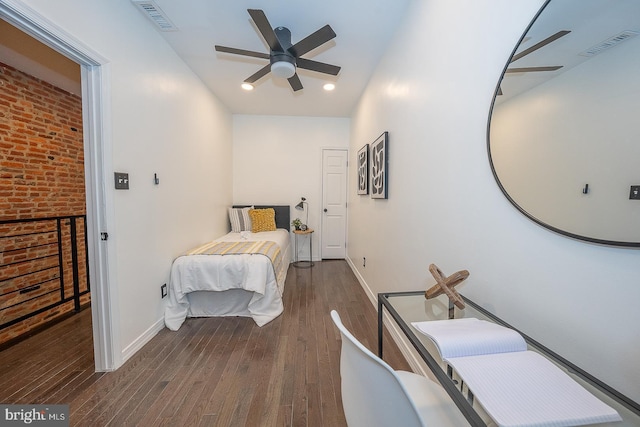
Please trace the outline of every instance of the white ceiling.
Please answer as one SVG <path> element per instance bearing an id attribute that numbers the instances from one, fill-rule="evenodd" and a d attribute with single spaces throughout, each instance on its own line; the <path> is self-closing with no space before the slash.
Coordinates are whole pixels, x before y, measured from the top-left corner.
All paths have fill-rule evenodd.
<path id="1" fill-rule="evenodd" d="M 149 19 L 146 23 L 154 28 L 221 101 L 235 114 L 349 117 L 374 70 L 402 19 L 411 0 L 326 0 L 319 2 L 284 0 L 238 1 L 218 0 L 154 0 L 154 2 L 177 28 L 177 31 L 163 32 Z M 248 8 L 263 9 L 272 27 L 285 26 L 291 30 L 293 44 L 329 23 L 337 36 L 326 44 L 307 53 L 302 57 L 339 66 L 341 70 L 337 77 L 300 69 L 298 74 L 304 89 L 293 92 L 285 79 L 273 78 L 270 73 L 256 82 L 252 92 L 241 90 L 242 81 L 267 64 L 266 60 L 215 52 L 214 44 L 267 53 L 269 49 L 248 14 Z M 0 52 L 3 62 L 73 93 L 80 95 L 80 67 L 0 19 L 3 37 L 0 41 Z M 321 88 L 327 82 L 336 83 L 336 89 L 330 93 Z M 132 13 L 142 13 L 133 3 L 131 7 Z"/>
<path id="2" fill-rule="evenodd" d="M 284 115 L 349 117 L 376 66 L 401 22 L 411 0 L 327 0 L 319 2 L 285 0 L 237 1 L 213 0 L 153 0 L 179 30 L 170 32 L 161 32 L 150 19 L 145 21 L 161 34 L 185 62 L 234 114 Z M 552 2 L 529 32 L 519 51 L 527 48 L 559 30 L 568 29 L 571 33 L 511 64 L 515 67 L 563 65 L 559 71 L 507 74 L 501 83 L 504 95 L 497 98 L 499 102 L 544 82 L 588 59 L 579 53 L 625 30 L 640 30 L 640 2 L 636 0 L 558 0 Z M 264 66 L 267 60 L 215 52 L 214 44 L 268 53 L 268 48 L 247 12 L 248 8 L 262 8 L 273 27 L 285 26 L 291 30 L 293 44 L 328 23 L 337 34 L 335 39 L 308 53 L 303 57 L 343 67 L 336 77 L 305 70 L 298 71 L 304 89 L 294 93 L 285 79 L 274 78 L 269 74 L 256 82 L 254 91 L 246 92 L 239 87 L 242 81 Z M 6 63 L 73 93 L 80 93 L 80 67 L 0 20 L 0 29 L 3 35 L 0 45 L 0 55 Z M 331 93 L 321 89 L 325 82 L 334 82 L 337 88 Z M 132 2 L 131 13 L 142 13 Z"/>
<path id="3" fill-rule="evenodd" d="M 372 73 L 406 12 L 410 0 L 331 0 L 317 1 L 285 0 L 190 0 L 186 1 L 154 0 L 156 4 L 179 30 L 172 32 L 159 32 L 187 64 L 233 113 L 242 114 L 349 117 L 352 112 Z M 286 79 L 274 78 L 270 73 L 256 82 L 254 91 L 244 91 L 240 86 L 243 81 L 267 64 L 267 60 L 215 52 L 214 44 L 260 52 L 269 53 L 269 49 L 248 14 L 248 9 L 263 9 L 272 27 L 284 26 L 291 30 L 293 44 L 329 23 L 337 37 L 302 57 L 343 67 L 336 77 L 300 69 L 298 73 L 304 89 L 293 93 Z M 330 93 L 321 88 L 327 82 L 336 83 L 336 89 Z M 156 26 L 148 19 L 149 25 Z"/>

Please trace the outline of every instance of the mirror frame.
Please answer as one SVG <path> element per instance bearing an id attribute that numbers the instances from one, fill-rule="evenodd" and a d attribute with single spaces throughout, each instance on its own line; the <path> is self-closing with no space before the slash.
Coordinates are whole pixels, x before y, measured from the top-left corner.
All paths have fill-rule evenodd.
<path id="1" fill-rule="evenodd" d="M 516 53 L 519 47 L 532 27 L 536 22 L 552 0 L 546 0 L 526 28 L 513 49 L 503 69 L 500 77 L 496 85 L 489 111 L 486 135 L 486 145 L 489 163 L 494 178 L 501 191 L 508 201 L 523 215 L 544 228 L 561 235 L 567 237 L 596 244 L 626 248 L 640 248 L 640 242 L 617 241 L 613 240 L 600 239 L 573 233 L 553 226 L 537 218 L 528 212 L 517 203 L 506 190 L 499 178 L 496 171 L 491 153 L 491 125 L 493 112 L 501 84 L 511 60 Z"/>

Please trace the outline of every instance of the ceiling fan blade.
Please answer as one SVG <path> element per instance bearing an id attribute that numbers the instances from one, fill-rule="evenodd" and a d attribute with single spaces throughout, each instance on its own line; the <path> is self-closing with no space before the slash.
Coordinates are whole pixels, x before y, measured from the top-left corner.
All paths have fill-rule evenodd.
<path id="1" fill-rule="evenodd" d="M 325 26 L 293 45 L 287 50 L 295 56 L 299 57 L 336 37 L 335 31 L 328 25 Z"/>
<path id="2" fill-rule="evenodd" d="M 292 76 L 292 77 L 288 79 L 288 81 L 293 91 L 297 91 L 303 89 L 302 83 L 301 82 L 297 74 L 297 73 Z"/>
<path id="3" fill-rule="evenodd" d="M 520 73 L 533 72 L 554 71 L 559 69 L 563 67 L 561 66 L 543 66 L 539 67 L 532 67 L 514 68 L 510 68 L 505 71 L 505 73 Z"/>
<path id="4" fill-rule="evenodd" d="M 255 73 L 251 76 L 247 78 L 247 79 L 243 82 L 252 84 L 270 72 L 270 68 L 271 64 L 268 64 L 262 68 Z"/>
<path id="5" fill-rule="evenodd" d="M 278 51 L 282 52 L 283 50 L 282 46 L 277 38 L 275 33 L 266 16 L 262 10 L 256 9 L 248 9 L 249 14 L 272 51 Z"/>
<path id="6" fill-rule="evenodd" d="M 568 30 L 562 30 L 545 39 L 531 47 L 514 56 L 511 60 L 511 63 L 535 51 L 556 40 L 572 32 Z"/>
<path id="7" fill-rule="evenodd" d="M 315 61 L 303 58 L 297 58 L 296 61 L 297 67 L 326 74 L 334 75 L 334 76 L 338 74 L 341 68 L 337 66 L 320 62 Z"/>
<path id="8" fill-rule="evenodd" d="M 234 54 L 253 57 L 265 59 L 270 59 L 269 54 L 259 52 L 251 51 L 223 46 L 215 45 L 215 51 L 220 52 Z"/>

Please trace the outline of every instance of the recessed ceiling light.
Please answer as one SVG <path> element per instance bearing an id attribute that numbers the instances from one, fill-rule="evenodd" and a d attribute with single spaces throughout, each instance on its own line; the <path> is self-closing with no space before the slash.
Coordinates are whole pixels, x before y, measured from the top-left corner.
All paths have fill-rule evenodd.
<path id="1" fill-rule="evenodd" d="M 326 83 L 323 87 L 323 89 L 327 91 L 331 91 L 335 89 L 335 84 L 331 83 Z"/>
<path id="2" fill-rule="evenodd" d="M 241 88 L 247 91 L 250 91 L 254 89 L 254 86 L 252 84 L 246 83 L 242 83 L 241 87 L 243 87 Z"/>

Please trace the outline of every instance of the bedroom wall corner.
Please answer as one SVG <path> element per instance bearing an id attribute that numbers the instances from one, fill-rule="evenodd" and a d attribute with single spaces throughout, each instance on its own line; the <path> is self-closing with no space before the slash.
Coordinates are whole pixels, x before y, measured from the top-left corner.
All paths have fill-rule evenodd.
<path id="1" fill-rule="evenodd" d="M 320 260 L 322 205 L 322 148 L 337 148 L 348 149 L 350 134 L 350 119 L 338 117 L 313 117 L 233 115 L 233 204 L 279 204 L 291 206 L 291 220 L 299 217 L 305 221 L 305 214 L 293 208 L 304 196 L 309 204 L 309 226 L 315 230 L 313 237 L 313 260 Z M 298 250 L 300 259 L 306 259 L 309 255 L 309 248 L 307 244 L 300 244 Z M 292 249 L 296 245 L 292 239 Z"/>

